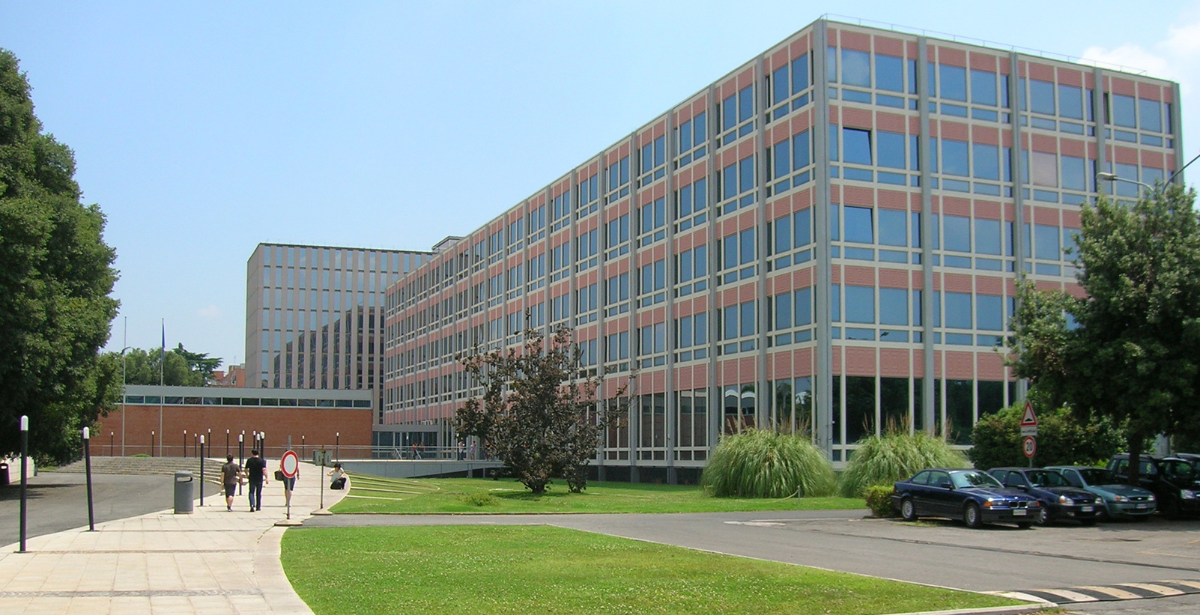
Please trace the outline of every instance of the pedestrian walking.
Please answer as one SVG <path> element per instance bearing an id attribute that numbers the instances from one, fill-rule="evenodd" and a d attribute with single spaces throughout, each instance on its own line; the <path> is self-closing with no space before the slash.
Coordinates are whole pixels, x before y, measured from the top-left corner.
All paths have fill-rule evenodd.
<path id="1" fill-rule="evenodd" d="M 232 504 L 242 473 L 242 469 L 238 464 L 234 463 L 232 454 L 226 456 L 227 462 L 221 466 L 222 481 L 225 492 L 225 497 L 227 505 L 227 511 L 232 511 Z"/>
<path id="2" fill-rule="evenodd" d="M 249 495 L 250 512 L 261 511 L 262 501 L 262 491 L 264 484 L 268 482 L 266 466 L 265 460 L 260 457 L 257 449 L 251 450 L 251 458 L 246 461 L 245 473 L 248 480 L 247 490 Z"/>

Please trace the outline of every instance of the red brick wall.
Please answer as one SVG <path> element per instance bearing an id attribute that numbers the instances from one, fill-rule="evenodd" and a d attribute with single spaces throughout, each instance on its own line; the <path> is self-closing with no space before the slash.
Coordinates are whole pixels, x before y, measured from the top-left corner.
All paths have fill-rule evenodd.
<path id="1" fill-rule="evenodd" d="M 336 433 L 340 433 L 340 447 L 368 448 L 372 441 L 372 418 L 370 409 L 326 408 L 261 408 L 251 407 L 163 405 L 162 410 L 162 430 L 167 436 L 163 442 L 161 433 L 155 434 L 154 455 L 160 454 L 159 443 L 163 445 L 161 452 L 164 456 L 183 456 L 183 431 L 187 430 L 188 456 L 193 456 L 194 434 L 212 432 L 212 454 L 219 457 L 225 454 L 225 429 L 230 430 L 230 451 L 237 456 L 237 434 L 245 431 L 247 456 L 250 449 L 251 434 L 255 431 L 267 433 L 267 457 L 278 457 L 286 448 L 288 435 L 292 437 L 292 446 L 299 451 L 302 435 L 308 448 L 325 445 L 333 449 Z M 150 453 L 151 431 L 159 432 L 159 405 L 130 405 L 126 407 L 127 416 L 124 421 L 125 455 Z M 111 441 L 116 455 L 121 455 L 122 437 L 122 412 L 119 408 L 102 419 L 93 434 L 92 451 L 94 455 L 109 455 Z"/>

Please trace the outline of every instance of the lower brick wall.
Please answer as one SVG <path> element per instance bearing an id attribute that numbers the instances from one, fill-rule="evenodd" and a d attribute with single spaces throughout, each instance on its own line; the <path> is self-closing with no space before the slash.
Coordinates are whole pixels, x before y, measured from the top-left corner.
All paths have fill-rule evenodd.
<path id="1" fill-rule="evenodd" d="M 92 439 L 92 455 L 105 455 L 120 455 L 124 433 L 125 455 L 150 454 L 151 432 L 155 431 L 153 455 L 184 456 L 183 431 L 187 430 L 187 456 L 194 456 L 195 433 L 212 434 L 211 456 L 224 456 L 228 428 L 231 455 L 238 455 L 237 435 L 245 431 L 247 456 L 251 447 L 251 432 L 266 432 L 267 458 L 278 458 L 285 449 L 290 435 L 295 451 L 304 454 L 321 446 L 332 450 L 337 441 L 343 457 L 368 457 L 372 438 L 372 411 L 367 409 L 321 408 L 268 408 L 207 405 L 203 406 L 163 405 L 161 431 L 167 435 L 163 441 L 159 423 L 159 406 L 128 404 L 125 410 L 124 422 L 120 408 L 100 419 Z M 302 436 L 305 450 L 301 450 Z"/>

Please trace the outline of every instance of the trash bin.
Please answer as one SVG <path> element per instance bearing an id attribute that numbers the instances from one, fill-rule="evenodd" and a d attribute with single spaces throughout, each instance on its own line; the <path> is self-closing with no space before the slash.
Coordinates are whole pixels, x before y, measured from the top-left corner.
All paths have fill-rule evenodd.
<path id="1" fill-rule="evenodd" d="M 193 474 L 188 471 L 176 471 L 174 474 L 174 514 L 189 514 L 193 513 L 194 489 Z"/>
<path id="2" fill-rule="evenodd" d="M 6 463 L 0 462 L 0 487 L 4 487 L 10 485 L 9 470 L 9 465 Z"/>

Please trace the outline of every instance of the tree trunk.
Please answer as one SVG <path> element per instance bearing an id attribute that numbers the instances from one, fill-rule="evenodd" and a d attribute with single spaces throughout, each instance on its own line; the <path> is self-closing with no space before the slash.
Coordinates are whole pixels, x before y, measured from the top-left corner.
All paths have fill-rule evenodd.
<path id="1" fill-rule="evenodd" d="M 1144 437 L 1138 432 L 1132 430 L 1129 434 L 1129 470 L 1127 476 L 1127 480 L 1128 484 L 1135 487 L 1139 487 L 1140 463 L 1140 459 L 1142 452 Z"/>

